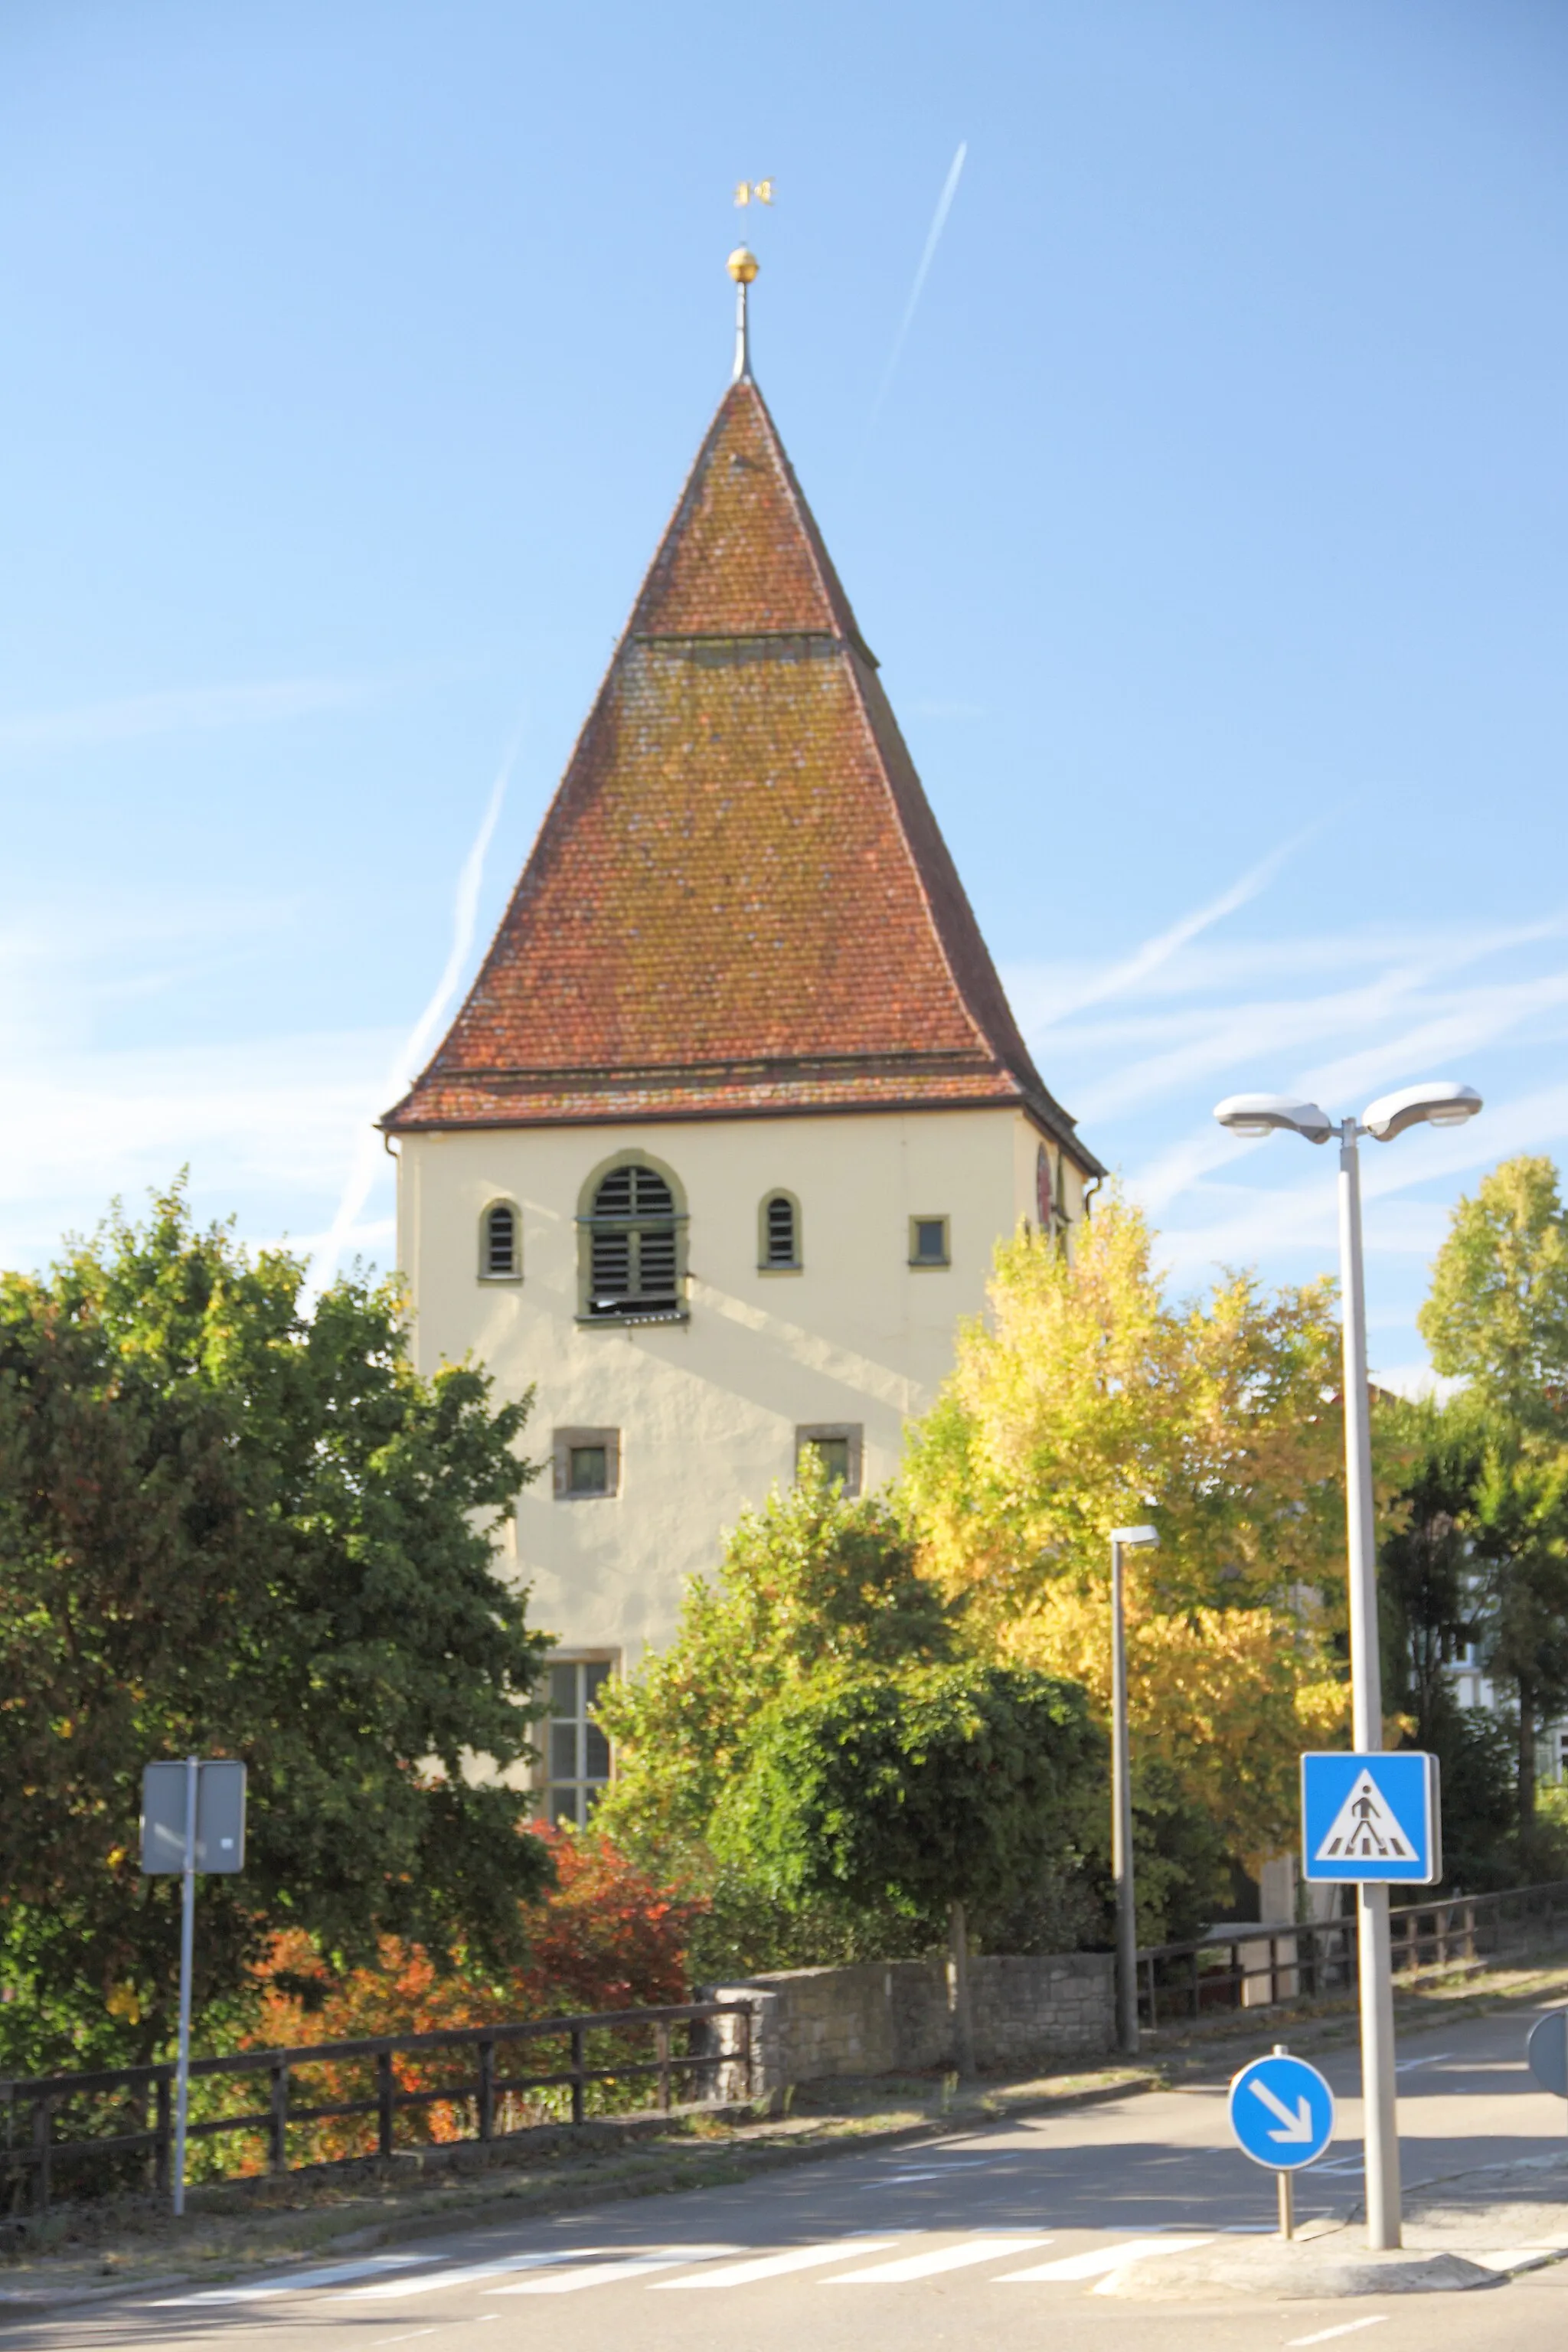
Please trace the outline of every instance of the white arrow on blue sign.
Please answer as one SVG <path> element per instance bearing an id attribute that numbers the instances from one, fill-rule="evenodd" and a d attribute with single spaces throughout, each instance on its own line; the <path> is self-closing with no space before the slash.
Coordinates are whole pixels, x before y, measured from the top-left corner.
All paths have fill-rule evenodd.
<path id="1" fill-rule="evenodd" d="M 1295 2170 L 1312 2162 L 1329 2146 L 1334 2127 L 1334 2100 L 1328 2082 L 1314 2067 L 1296 2057 L 1279 2052 L 1251 2063 L 1236 2075 L 1230 2086 L 1228 2108 L 1231 2129 L 1243 2152 L 1254 2161 L 1278 2170 Z"/>
<path id="2" fill-rule="evenodd" d="M 1310 1882 L 1432 1885 L 1443 1876 L 1437 1758 L 1419 1751 L 1361 1752 L 1331 1751 L 1301 1755 L 1304 1878 Z"/>

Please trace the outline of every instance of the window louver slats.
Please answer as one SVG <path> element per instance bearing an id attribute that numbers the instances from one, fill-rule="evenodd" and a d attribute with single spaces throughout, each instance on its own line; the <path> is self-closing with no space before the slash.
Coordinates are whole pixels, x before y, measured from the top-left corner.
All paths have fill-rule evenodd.
<path id="1" fill-rule="evenodd" d="M 637 1163 L 610 1170 L 595 1192 L 592 1216 L 589 1315 L 675 1312 L 679 1307 L 678 1234 L 674 1197 L 667 1181 L 654 1171 Z"/>

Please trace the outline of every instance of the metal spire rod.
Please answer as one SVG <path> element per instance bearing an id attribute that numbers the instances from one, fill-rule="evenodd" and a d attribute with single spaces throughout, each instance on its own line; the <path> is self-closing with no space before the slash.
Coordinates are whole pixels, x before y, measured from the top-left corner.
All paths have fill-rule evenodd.
<path id="1" fill-rule="evenodd" d="M 748 294 L 750 286 L 758 274 L 759 266 L 755 257 L 745 247 L 739 247 L 730 256 L 727 268 L 737 287 L 736 341 L 732 382 L 752 381 L 752 373 L 749 338 Z"/>

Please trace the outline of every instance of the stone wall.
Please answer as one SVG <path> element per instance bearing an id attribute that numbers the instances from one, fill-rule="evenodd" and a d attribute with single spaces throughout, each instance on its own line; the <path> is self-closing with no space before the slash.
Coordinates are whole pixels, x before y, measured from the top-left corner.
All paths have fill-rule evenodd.
<path id="1" fill-rule="evenodd" d="M 710 1989 L 704 1997 L 745 2002 L 750 2011 L 755 2056 L 753 2095 L 773 2095 L 793 2082 L 925 2070 L 953 2064 L 953 1989 L 949 1963 L 934 1955 L 925 1959 L 781 1971 Z M 1077 1953 L 1047 1957 L 972 1956 L 969 1965 L 976 2061 L 981 2070 L 1010 2070 L 1056 2059 L 1100 2055 L 1114 2041 L 1113 1960 L 1108 1954 Z M 739 2048 L 739 2023 L 725 2021 L 722 2047 Z M 742 2085 L 726 2072 L 725 2097 L 743 2096 Z"/>

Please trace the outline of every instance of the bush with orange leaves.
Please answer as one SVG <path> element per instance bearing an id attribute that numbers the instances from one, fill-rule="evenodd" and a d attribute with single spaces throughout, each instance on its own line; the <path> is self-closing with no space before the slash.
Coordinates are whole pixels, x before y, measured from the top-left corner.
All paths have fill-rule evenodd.
<path id="1" fill-rule="evenodd" d="M 703 1897 L 662 1884 L 602 1835 L 535 1824 L 553 1860 L 556 1884 L 530 1911 L 528 1962 L 500 1978 L 478 1972 L 460 1948 L 441 1967 L 425 1948 L 385 1937 L 378 1967 L 334 1972 L 302 1933 L 279 1935 L 258 1972 L 258 2012 L 247 2048 L 295 2047 L 677 2003 L 686 1999 L 686 1948 L 692 1924 L 707 1906 Z M 478 2060 L 472 2043 L 446 2052 L 394 2056 L 397 2140 L 401 2145 L 470 2137 L 478 2126 L 471 2085 Z M 375 2096 L 374 2059 L 295 2063 L 297 2103 L 309 2106 Z M 290 2164 L 370 2152 L 377 2142 L 373 2115 L 293 2126 L 289 2136 Z M 570 2061 L 566 2035 L 498 2045 L 497 2079 L 557 2071 Z M 503 2093 L 497 2098 L 496 2131 L 513 2130 L 564 2113 L 568 2095 L 561 2090 Z M 651 2033 L 642 2029 L 588 2035 L 587 2063 L 616 2069 L 651 2055 Z M 632 2074 L 591 2088 L 589 2112 L 608 2112 L 650 2103 L 652 2077 Z M 233 2084 L 241 2105 L 252 2100 L 254 2082 L 247 2091 Z M 235 2170 L 232 2141 L 221 2168 Z M 450 2085 L 453 2097 L 431 2097 Z"/>

